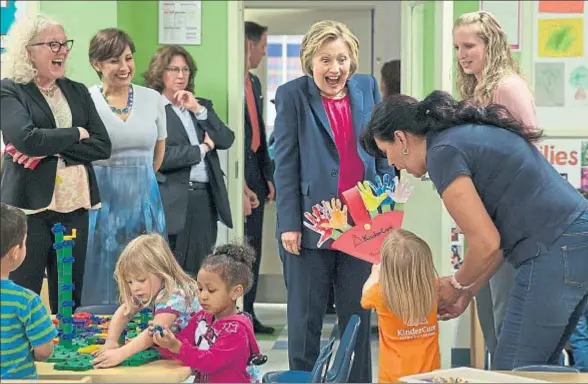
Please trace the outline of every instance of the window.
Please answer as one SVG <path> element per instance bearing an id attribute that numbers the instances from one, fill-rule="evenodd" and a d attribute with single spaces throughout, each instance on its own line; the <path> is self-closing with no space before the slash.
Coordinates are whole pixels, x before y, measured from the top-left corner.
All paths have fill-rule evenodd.
<path id="1" fill-rule="evenodd" d="M 304 35 L 268 35 L 267 58 L 267 84 L 266 95 L 267 95 L 265 108 L 267 116 L 266 123 L 266 128 L 268 139 L 272 133 L 276 115 L 275 111 L 275 107 L 271 101 L 275 98 L 276 91 L 279 86 L 287 82 L 303 75 L 300 62 L 300 45 Z"/>

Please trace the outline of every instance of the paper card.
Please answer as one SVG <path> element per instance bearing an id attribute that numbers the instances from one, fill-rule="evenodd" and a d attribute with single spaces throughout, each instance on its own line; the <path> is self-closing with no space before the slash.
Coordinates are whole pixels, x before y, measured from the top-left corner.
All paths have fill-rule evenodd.
<path id="1" fill-rule="evenodd" d="M 552 1 L 554 0 L 539 0 L 539 13 L 577 13 L 582 14 L 584 11 L 584 0 L 574 0 L 570 1 L 560 0 Z"/>

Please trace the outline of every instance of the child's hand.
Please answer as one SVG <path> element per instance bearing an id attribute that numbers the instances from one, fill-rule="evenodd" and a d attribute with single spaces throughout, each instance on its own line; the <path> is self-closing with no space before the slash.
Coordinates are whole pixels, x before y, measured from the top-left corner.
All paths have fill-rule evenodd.
<path id="1" fill-rule="evenodd" d="M 116 366 L 120 364 L 124 359 L 123 355 L 121 354 L 120 349 L 103 349 L 98 351 L 94 354 L 95 358 L 91 361 L 95 368 L 108 368 Z"/>
<path id="2" fill-rule="evenodd" d="M 92 353 L 92 354 L 95 358 L 101 351 L 111 350 L 119 348 L 120 346 L 117 341 L 112 341 L 106 340 L 104 345 L 101 346 L 100 349 Z"/>
<path id="3" fill-rule="evenodd" d="M 376 263 L 378 264 L 373 264 L 371 270 L 371 275 L 370 277 L 377 281 L 379 281 L 380 273 L 380 263 Z"/>
<path id="4" fill-rule="evenodd" d="M 163 335 L 159 332 L 153 332 L 153 342 L 157 345 L 161 347 L 169 349 L 173 354 L 179 354 L 181 343 L 169 329 L 168 325 L 163 325 Z"/>

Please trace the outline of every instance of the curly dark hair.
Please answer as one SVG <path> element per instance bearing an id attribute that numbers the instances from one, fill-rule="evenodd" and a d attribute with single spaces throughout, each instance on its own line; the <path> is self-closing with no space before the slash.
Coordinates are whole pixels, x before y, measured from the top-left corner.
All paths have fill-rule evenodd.
<path id="1" fill-rule="evenodd" d="M 517 120 L 504 106 L 497 104 L 491 104 L 485 107 L 477 106 L 468 101 L 457 101 L 449 93 L 442 91 L 434 91 L 421 102 L 410 96 L 399 94 L 390 96 L 374 108 L 371 119 L 366 128 L 362 133 L 360 140 L 362 146 L 370 155 L 378 157 L 385 157 L 376 145 L 375 138 L 384 141 L 394 141 L 394 132 L 400 130 L 416 136 L 426 136 L 431 133 L 445 130 L 452 127 L 469 124 L 489 125 L 508 130 L 522 137 L 529 142 L 537 142 L 542 136 L 542 130 L 526 130 L 524 124 Z"/>
<path id="2" fill-rule="evenodd" d="M 183 56 L 190 71 L 188 83 L 186 90 L 194 94 L 194 80 L 197 70 L 197 66 L 191 54 L 181 46 L 177 45 L 166 45 L 159 48 L 151 58 L 148 68 L 143 75 L 145 81 L 144 85 L 161 93 L 164 89 L 163 78 L 163 73 L 165 72 L 173 57 L 178 55 Z"/>
<path id="3" fill-rule="evenodd" d="M 256 258 L 255 251 L 251 246 L 244 244 L 232 243 L 218 246 L 214 249 L 213 253 L 206 257 L 203 262 L 201 268 L 219 273 L 220 277 L 227 285 L 229 289 L 239 285 L 243 286 L 244 293 L 247 293 L 251 286 L 253 281 L 253 274 L 252 269 Z"/>

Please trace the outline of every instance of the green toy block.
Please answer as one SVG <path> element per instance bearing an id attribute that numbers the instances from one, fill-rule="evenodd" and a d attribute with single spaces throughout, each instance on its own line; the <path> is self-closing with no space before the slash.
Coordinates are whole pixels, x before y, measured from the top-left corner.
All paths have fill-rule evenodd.
<path id="1" fill-rule="evenodd" d="M 155 350 L 147 350 L 138 353 L 123 361 L 122 366 L 139 366 L 150 363 L 150 362 L 158 360 L 160 356 L 159 352 Z"/>
<path id="2" fill-rule="evenodd" d="M 127 330 L 134 330 L 136 329 L 138 325 L 134 322 L 129 322 L 126 327 Z"/>
<path id="3" fill-rule="evenodd" d="M 93 365 L 89 360 L 80 358 L 77 358 L 70 360 L 61 363 L 57 363 L 53 366 L 55 370 L 80 371 L 85 371 L 93 369 Z"/>
<path id="4" fill-rule="evenodd" d="M 75 358 L 80 355 L 74 350 L 68 350 L 61 345 L 57 345 L 62 348 L 56 348 L 53 353 L 46 362 L 52 363 L 56 363 L 63 362 L 68 360 L 75 359 Z"/>

